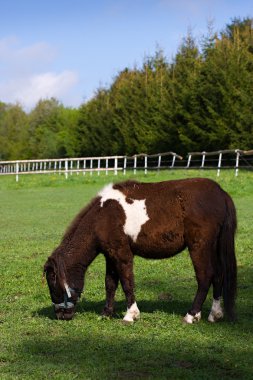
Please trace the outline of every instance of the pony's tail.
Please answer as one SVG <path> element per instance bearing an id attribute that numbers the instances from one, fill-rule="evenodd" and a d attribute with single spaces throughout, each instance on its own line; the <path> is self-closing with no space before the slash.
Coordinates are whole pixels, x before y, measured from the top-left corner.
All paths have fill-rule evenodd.
<path id="1" fill-rule="evenodd" d="M 222 268 L 223 278 L 223 294 L 224 308 L 228 317 L 230 321 L 235 321 L 235 303 L 237 288 L 237 268 L 235 252 L 235 234 L 237 226 L 236 210 L 233 202 L 230 196 L 226 192 L 225 194 L 226 210 L 225 219 L 221 229 L 219 240 L 219 250 Z"/>

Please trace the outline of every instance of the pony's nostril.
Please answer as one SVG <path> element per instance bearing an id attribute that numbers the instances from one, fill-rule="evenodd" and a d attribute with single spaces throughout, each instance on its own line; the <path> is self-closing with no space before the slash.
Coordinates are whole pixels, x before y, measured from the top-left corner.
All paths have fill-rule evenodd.
<path id="1" fill-rule="evenodd" d="M 64 309 L 62 308 L 60 309 L 55 309 L 55 314 L 57 319 L 60 320 L 64 319 Z"/>
<path id="2" fill-rule="evenodd" d="M 59 320 L 63 319 L 62 318 L 62 313 L 56 313 L 56 318 Z"/>
<path id="3" fill-rule="evenodd" d="M 71 320 L 73 318 L 75 311 L 75 309 L 73 308 L 68 308 L 64 310 L 64 319 L 67 320 Z"/>

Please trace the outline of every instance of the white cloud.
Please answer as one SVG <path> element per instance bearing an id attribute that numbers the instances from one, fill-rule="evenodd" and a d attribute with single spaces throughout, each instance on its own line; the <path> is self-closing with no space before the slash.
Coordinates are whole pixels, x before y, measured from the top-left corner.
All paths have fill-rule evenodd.
<path id="1" fill-rule="evenodd" d="M 64 71 L 58 74 L 57 73 L 49 72 L 31 76 L 26 78 L 13 81 L 9 81 L 2 86 L 0 84 L 0 98 L 5 101 L 12 103 L 19 102 L 27 109 L 32 108 L 39 100 L 44 98 L 55 97 L 61 100 L 68 91 L 77 83 L 78 79 L 77 74 L 72 71 Z"/>
<path id="2" fill-rule="evenodd" d="M 44 42 L 40 42 L 27 46 L 22 46 L 18 38 L 14 36 L 10 36 L 2 39 L 0 39 L 0 57 L 1 63 L 13 67 L 29 66 L 30 68 L 32 65 L 45 64 L 52 63 L 56 57 L 57 53 L 56 49 L 54 49 L 48 44 Z"/>
<path id="3" fill-rule="evenodd" d="M 26 110 L 30 110 L 41 99 L 46 98 L 55 97 L 61 101 L 68 97 L 68 94 L 78 82 L 78 74 L 72 70 L 61 70 L 63 71 L 52 70 L 55 63 L 56 55 L 56 51 L 48 44 L 41 42 L 27 46 L 20 46 L 20 41 L 14 37 L 9 37 L 4 39 L 0 39 L 0 101 L 12 103 L 19 102 Z"/>

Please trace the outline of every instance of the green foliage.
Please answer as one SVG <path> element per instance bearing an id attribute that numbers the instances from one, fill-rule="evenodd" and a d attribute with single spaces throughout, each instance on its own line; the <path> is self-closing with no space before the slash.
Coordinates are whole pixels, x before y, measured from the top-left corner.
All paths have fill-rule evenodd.
<path id="1" fill-rule="evenodd" d="M 109 88 L 99 88 L 93 98 L 76 109 L 66 108 L 55 99 L 40 100 L 30 113 L 26 114 L 19 105 L 7 105 L 0 102 L 0 159 L 41 158 L 80 156 L 98 156 L 120 154 L 151 153 L 174 151 L 184 156 L 190 151 L 208 151 L 231 148 L 252 149 L 253 115 L 253 23 L 251 18 L 235 18 L 219 33 L 213 30 L 213 26 L 209 23 L 207 32 L 199 45 L 190 31 L 183 40 L 173 60 L 169 63 L 161 49 L 157 48 L 154 55 L 144 59 L 141 67 L 127 68 L 118 73 Z"/>
<path id="2" fill-rule="evenodd" d="M 29 142 L 29 152 L 28 154 L 30 158 L 43 158 L 47 157 L 49 158 L 70 156 L 75 154 L 75 146 L 76 138 L 75 129 L 77 121 L 77 110 L 65 108 L 55 99 L 53 97 L 52 99 L 39 101 L 36 107 L 32 111 L 29 116 L 29 133 L 30 137 Z"/>
<path id="3" fill-rule="evenodd" d="M 0 160 L 10 160 L 18 158 L 25 158 L 28 146 L 27 147 L 28 133 L 28 119 L 26 114 L 22 109 L 20 105 L 7 105 L 3 103 L 0 103 Z"/>

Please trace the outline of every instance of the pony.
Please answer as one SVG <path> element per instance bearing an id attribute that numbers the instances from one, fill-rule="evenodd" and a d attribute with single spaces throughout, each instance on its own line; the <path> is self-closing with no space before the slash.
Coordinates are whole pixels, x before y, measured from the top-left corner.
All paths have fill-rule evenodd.
<path id="1" fill-rule="evenodd" d="M 237 281 L 237 269 L 234 242 L 237 222 L 235 206 L 230 196 L 213 180 L 201 178 L 194 178 L 150 183 L 142 183 L 131 180 L 105 186 L 97 195 L 76 217 L 65 233 L 59 245 L 47 260 L 44 266 L 44 273 L 46 277 L 56 317 L 60 319 L 70 320 L 74 315 L 76 306 L 84 287 L 84 279 L 86 270 L 99 253 L 104 255 L 106 264 L 105 288 L 106 292 L 106 300 L 102 315 L 109 317 L 113 315 L 115 293 L 120 281 L 126 298 L 127 310 L 123 319 L 123 323 L 132 323 L 141 317 L 135 297 L 134 288 L 133 262 L 135 255 L 148 259 L 165 259 L 173 256 L 188 248 L 195 272 L 197 283 L 197 291 L 192 304 L 182 321 L 191 324 L 201 319 L 201 309 L 211 285 L 213 286 L 213 300 L 208 321 L 215 322 L 224 317 L 224 311 L 221 302 L 222 297 L 225 311 L 229 320 L 235 320 L 235 305 Z"/>

